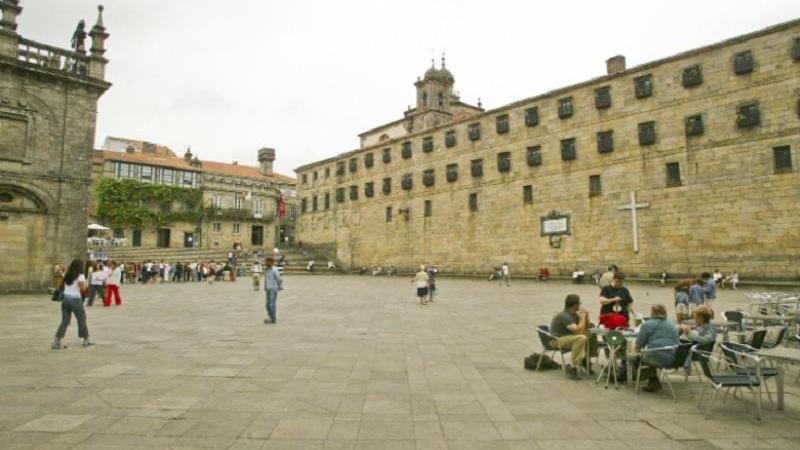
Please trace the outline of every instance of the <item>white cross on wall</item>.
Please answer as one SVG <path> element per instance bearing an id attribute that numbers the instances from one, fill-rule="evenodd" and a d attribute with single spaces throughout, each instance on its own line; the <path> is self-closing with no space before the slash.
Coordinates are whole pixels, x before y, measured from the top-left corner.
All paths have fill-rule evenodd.
<path id="1" fill-rule="evenodd" d="M 636 203 L 636 195 L 633 190 L 630 194 L 630 204 L 619 206 L 617 210 L 623 210 L 628 209 L 631 211 L 632 227 L 632 234 L 634 254 L 639 252 L 638 237 L 638 217 L 637 210 L 643 208 L 649 207 L 649 203 Z"/>

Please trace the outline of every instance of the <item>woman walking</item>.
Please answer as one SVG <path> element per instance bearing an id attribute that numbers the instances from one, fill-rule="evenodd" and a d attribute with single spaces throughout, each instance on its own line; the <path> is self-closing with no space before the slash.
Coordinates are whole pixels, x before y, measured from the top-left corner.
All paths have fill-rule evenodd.
<path id="1" fill-rule="evenodd" d="M 66 271 L 62 285 L 63 293 L 61 304 L 62 320 L 56 332 L 54 341 L 51 347 L 53 349 L 63 349 L 68 347 L 61 342 L 71 321 L 71 315 L 74 314 L 78 322 L 78 331 L 79 337 L 83 338 L 83 347 L 95 344 L 89 338 L 88 329 L 86 323 L 86 316 L 81 296 L 81 291 L 85 290 L 86 284 L 86 279 L 83 273 L 84 264 L 82 260 L 76 258 L 71 263 Z"/>
<path id="2" fill-rule="evenodd" d="M 427 273 L 424 265 L 422 265 L 412 281 L 415 283 L 417 290 L 417 295 L 420 301 L 420 305 L 427 305 L 428 303 L 427 299 L 428 295 L 428 285 L 429 277 Z"/>

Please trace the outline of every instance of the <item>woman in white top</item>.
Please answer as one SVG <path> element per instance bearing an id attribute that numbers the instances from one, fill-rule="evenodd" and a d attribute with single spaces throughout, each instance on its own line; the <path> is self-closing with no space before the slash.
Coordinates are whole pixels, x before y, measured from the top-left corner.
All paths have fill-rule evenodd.
<path id="1" fill-rule="evenodd" d="M 89 296 L 86 305 L 88 306 L 92 306 L 95 298 L 98 294 L 102 300 L 105 296 L 105 291 L 104 284 L 106 280 L 107 272 L 102 267 L 100 262 L 98 262 L 93 266 L 94 270 L 90 274 Z"/>
<path id="2" fill-rule="evenodd" d="M 110 307 L 112 296 L 113 295 L 116 305 L 119 306 L 123 303 L 119 291 L 119 286 L 121 283 L 121 268 L 117 266 L 116 261 L 111 261 L 109 274 L 106 279 L 106 295 L 104 299 L 104 307 Z"/>
<path id="3" fill-rule="evenodd" d="M 51 347 L 53 349 L 63 349 L 67 347 L 62 342 L 71 319 L 71 315 L 74 314 L 78 322 L 78 331 L 79 337 L 83 338 L 83 347 L 95 344 L 89 338 L 89 334 L 86 322 L 86 316 L 81 296 L 81 292 L 86 289 L 86 279 L 83 273 L 84 262 L 79 259 L 74 259 L 65 273 L 62 285 L 63 293 L 61 304 L 62 320 L 56 332 L 54 341 Z"/>

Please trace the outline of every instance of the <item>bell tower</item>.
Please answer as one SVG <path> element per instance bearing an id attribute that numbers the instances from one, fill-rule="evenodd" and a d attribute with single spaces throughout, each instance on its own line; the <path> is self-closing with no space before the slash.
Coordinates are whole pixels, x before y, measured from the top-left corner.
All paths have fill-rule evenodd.
<path id="1" fill-rule="evenodd" d="M 437 69 L 433 60 L 431 60 L 431 66 L 425 73 L 423 79 L 419 79 L 415 82 L 416 92 L 416 110 L 420 112 L 430 110 L 448 111 L 451 103 L 452 90 L 454 83 L 454 77 L 446 68 L 444 55 L 442 56 L 441 63 L 441 68 Z"/>

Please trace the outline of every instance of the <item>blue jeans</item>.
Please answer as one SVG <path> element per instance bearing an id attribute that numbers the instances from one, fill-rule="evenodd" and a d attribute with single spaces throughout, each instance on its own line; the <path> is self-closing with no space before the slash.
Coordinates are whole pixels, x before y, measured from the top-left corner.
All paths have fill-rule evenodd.
<path id="1" fill-rule="evenodd" d="M 276 289 L 266 289 L 266 307 L 267 313 L 270 319 L 274 322 L 276 322 L 276 303 L 278 292 Z"/>
<path id="2" fill-rule="evenodd" d="M 71 319 L 71 315 L 75 314 L 78 324 L 78 334 L 80 338 L 88 339 L 89 335 L 88 329 L 86 323 L 86 316 L 82 299 L 79 297 L 74 297 L 64 296 L 61 302 L 62 321 L 56 332 L 56 338 L 61 339 L 65 336 L 68 325 L 69 326 Z"/>

